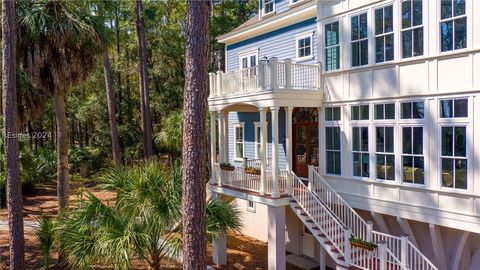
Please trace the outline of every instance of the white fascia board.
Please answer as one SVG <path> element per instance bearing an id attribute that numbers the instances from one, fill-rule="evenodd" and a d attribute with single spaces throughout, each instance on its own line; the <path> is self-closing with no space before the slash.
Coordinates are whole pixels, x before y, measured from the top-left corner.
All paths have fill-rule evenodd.
<path id="1" fill-rule="evenodd" d="M 293 9 L 279 14 L 275 16 L 264 19 L 258 24 L 254 24 L 238 31 L 234 31 L 220 36 L 217 39 L 219 43 L 224 43 L 228 45 L 242 41 L 246 39 L 270 32 L 277 29 L 285 27 L 290 25 L 316 16 L 317 2 L 313 1 L 299 7 L 299 9 Z"/>

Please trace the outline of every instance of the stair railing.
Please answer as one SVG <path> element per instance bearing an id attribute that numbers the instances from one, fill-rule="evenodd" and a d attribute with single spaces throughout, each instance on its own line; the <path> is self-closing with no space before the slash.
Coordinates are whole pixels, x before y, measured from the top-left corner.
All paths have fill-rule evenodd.
<path id="1" fill-rule="evenodd" d="M 350 206 L 328 183 L 319 173 L 319 167 L 309 167 L 309 187 L 317 196 L 329 210 L 333 212 L 343 224 L 344 226 L 352 228 L 352 234 L 358 238 L 375 243 L 385 242 L 387 250 L 393 254 L 401 263 L 403 269 L 428 270 L 438 270 L 436 266 L 419 250 L 411 242 L 406 235 L 400 237 L 375 231 L 372 230 L 372 225 L 368 223 L 353 210 Z"/>
<path id="2" fill-rule="evenodd" d="M 338 250 L 344 257 L 350 259 L 352 254 L 349 254 L 349 241 L 345 241 L 347 237 L 345 232 L 351 231 L 338 221 L 338 220 L 320 201 L 296 175 L 292 172 L 292 183 L 293 187 L 292 196 L 312 221 L 332 244 L 332 246 Z"/>

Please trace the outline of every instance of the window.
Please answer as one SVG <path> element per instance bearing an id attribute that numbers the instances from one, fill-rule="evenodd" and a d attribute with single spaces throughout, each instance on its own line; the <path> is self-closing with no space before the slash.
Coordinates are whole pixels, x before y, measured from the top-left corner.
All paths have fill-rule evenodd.
<path id="1" fill-rule="evenodd" d="M 260 152 L 261 146 L 261 131 L 260 122 L 254 122 L 255 132 L 255 157 L 256 159 L 260 159 L 261 157 L 261 150 Z M 265 155 L 268 159 L 268 150 L 265 154 Z M 268 142 L 268 138 L 266 138 L 267 143 Z M 267 125 L 268 127 L 268 122 Z"/>
<path id="2" fill-rule="evenodd" d="M 394 127 L 376 127 L 376 163 L 377 179 L 386 180 L 395 180 L 395 166 L 394 143 Z"/>
<path id="3" fill-rule="evenodd" d="M 467 189 L 467 170 L 466 135 L 466 126 L 443 126 L 441 129 L 441 157 L 442 179 L 442 186 L 444 187 L 462 189 Z"/>
<path id="4" fill-rule="evenodd" d="M 353 175 L 360 177 L 369 177 L 369 154 L 368 131 L 368 127 L 352 127 L 352 141 L 353 163 Z"/>
<path id="5" fill-rule="evenodd" d="M 391 5 L 375 10 L 375 42 L 376 54 L 375 52 L 376 59 L 376 63 L 379 63 L 393 60 L 394 56 L 394 45 L 393 22 L 393 6 Z"/>
<path id="6" fill-rule="evenodd" d="M 420 102 L 407 102 L 401 103 L 401 119 L 423 119 L 424 117 L 424 102 L 422 101 Z"/>
<path id="7" fill-rule="evenodd" d="M 263 15 L 266 15 L 271 13 L 274 12 L 275 8 L 275 0 L 264 0 L 263 7 Z"/>
<path id="8" fill-rule="evenodd" d="M 351 120 L 369 120 L 369 105 L 354 105 L 356 106 L 351 106 Z"/>
<path id="9" fill-rule="evenodd" d="M 303 35 L 296 38 L 296 42 L 297 54 L 296 56 L 297 60 L 307 60 L 312 58 L 312 34 L 306 34 L 308 35 Z"/>
<path id="10" fill-rule="evenodd" d="M 424 167 L 423 144 L 423 127 L 419 126 L 412 127 L 402 127 L 402 153 L 403 175 L 403 182 L 408 183 L 420 184 L 424 184 Z"/>
<path id="11" fill-rule="evenodd" d="M 395 119 L 395 104 L 393 103 L 389 104 L 376 104 L 374 108 L 374 119 L 376 120 L 380 120 Z"/>
<path id="12" fill-rule="evenodd" d="M 244 156 L 244 123 L 242 122 L 234 124 L 234 156 L 235 160 L 242 160 Z"/>
<path id="13" fill-rule="evenodd" d="M 441 118 L 451 118 L 468 117 L 468 99 L 450 99 L 448 100 L 440 100 L 440 112 Z"/>
<path id="14" fill-rule="evenodd" d="M 341 119 L 341 108 L 339 107 L 326 107 L 325 110 L 325 121 L 340 121 Z"/>
<path id="15" fill-rule="evenodd" d="M 247 211 L 251 212 L 255 212 L 256 210 L 255 202 L 248 200 L 247 203 Z"/>
<path id="16" fill-rule="evenodd" d="M 465 0 L 441 0 L 441 15 L 440 26 L 441 48 L 442 52 L 466 48 L 467 44 L 467 24 L 466 9 Z"/>
<path id="17" fill-rule="evenodd" d="M 339 21 L 331 23 L 325 25 L 325 51 L 326 71 L 335 70 L 340 68 L 340 55 L 339 34 Z"/>
<path id="18" fill-rule="evenodd" d="M 340 131 L 340 127 L 325 127 L 326 135 L 326 174 L 334 174 L 341 175 L 341 159 L 340 138 L 341 134 Z"/>
<path id="19" fill-rule="evenodd" d="M 406 58 L 424 55 L 423 48 L 424 44 L 423 37 L 423 4 L 422 0 L 402 0 L 402 27 L 401 33 L 402 53 L 402 57 Z"/>
<path id="20" fill-rule="evenodd" d="M 367 12 L 362 14 L 353 16 L 351 19 L 351 63 L 352 67 L 362 66 L 368 64 L 368 43 L 367 20 Z"/>

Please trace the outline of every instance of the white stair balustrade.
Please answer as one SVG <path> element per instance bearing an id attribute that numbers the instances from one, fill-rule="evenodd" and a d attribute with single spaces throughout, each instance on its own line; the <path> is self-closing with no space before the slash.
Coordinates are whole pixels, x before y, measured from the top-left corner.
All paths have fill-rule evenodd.
<path id="1" fill-rule="evenodd" d="M 344 231 L 351 228 L 351 233 L 352 237 L 356 238 L 379 245 L 386 250 L 380 253 L 380 247 L 373 251 L 368 251 L 358 248 L 351 248 L 351 264 L 364 269 L 398 269 L 404 270 L 408 269 L 417 270 L 439 270 L 408 240 L 408 236 L 395 236 L 375 231 L 372 230 L 372 224 L 362 219 L 349 205 L 323 178 L 319 173 L 317 168 L 309 167 L 309 179 L 308 187 L 304 190 L 305 184 L 295 176 L 293 187 L 293 197 L 298 205 L 303 204 L 296 199 L 295 192 L 299 193 L 298 188 L 309 195 L 302 195 L 301 199 L 314 196 L 316 200 L 310 199 L 310 206 L 315 205 L 313 209 L 321 208 L 327 210 L 330 218 L 335 219 L 337 223 L 341 225 Z M 308 214 L 309 208 L 307 207 L 302 209 Z M 379 259 L 385 259 L 382 265 Z"/>

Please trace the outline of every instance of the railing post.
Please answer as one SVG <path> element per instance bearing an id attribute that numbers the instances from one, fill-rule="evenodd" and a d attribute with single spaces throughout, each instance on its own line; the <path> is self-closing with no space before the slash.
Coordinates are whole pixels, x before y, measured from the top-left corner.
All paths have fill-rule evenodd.
<path id="1" fill-rule="evenodd" d="M 314 166 L 312 165 L 308 165 L 308 188 L 311 192 L 312 188 L 313 174 L 313 170 Z"/>
<path id="2" fill-rule="evenodd" d="M 217 82 L 216 81 L 215 74 L 214 72 L 210 72 L 209 75 L 209 84 L 210 96 L 216 96 L 216 86 Z"/>
<path id="3" fill-rule="evenodd" d="M 257 75 L 259 91 L 264 91 L 265 89 L 265 70 L 266 62 L 265 60 L 261 60 L 259 61 L 258 70 L 258 77 Z"/>
<path id="4" fill-rule="evenodd" d="M 242 164 L 242 168 L 246 168 L 247 167 L 248 159 L 247 157 L 243 157 Z"/>
<path id="5" fill-rule="evenodd" d="M 285 64 L 285 89 L 287 89 L 287 90 L 292 88 L 292 60 L 290 59 L 286 59 L 284 60 Z"/>
<path id="6" fill-rule="evenodd" d="M 317 66 L 318 66 L 318 72 L 316 85 L 319 90 L 321 88 L 321 84 L 322 70 L 323 66 L 322 68 L 322 64 L 320 61 Z"/>
<path id="7" fill-rule="evenodd" d="M 379 262 L 380 266 L 379 269 L 382 270 L 386 270 L 387 268 L 387 259 L 386 248 L 387 244 L 386 241 L 382 241 L 378 243 L 378 250 Z"/>
<path id="8" fill-rule="evenodd" d="M 366 224 L 366 241 L 371 242 L 373 241 L 373 222 L 371 221 L 367 221 Z"/>
<path id="9" fill-rule="evenodd" d="M 351 228 L 347 227 L 344 227 L 344 255 L 345 263 L 348 265 L 350 265 L 351 261 L 351 249 L 350 240 L 352 232 Z"/>
<path id="10" fill-rule="evenodd" d="M 216 80 L 216 94 L 219 96 L 223 95 L 224 88 L 222 83 L 222 79 L 223 71 L 217 71 Z"/>
<path id="11" fill-rule="evenodd" d="M 272 57 L 269 59 L 270 77 L 270 90 L 273 91 L 276 89 L 277 89 L 277 74 L 278 64 L 278 60 L 276 57 Z"/>
<path id="12" fill-rule="evenodd" d="M 400 260 L 402 265 L 402 269 L 408 269 L 409 265 L 408 264 L 408 251 L 409 235 L 407 234 L 403 234 L 399 237 L 401 237 L 401 250 L 400 252 L 401 256 Z"/>

